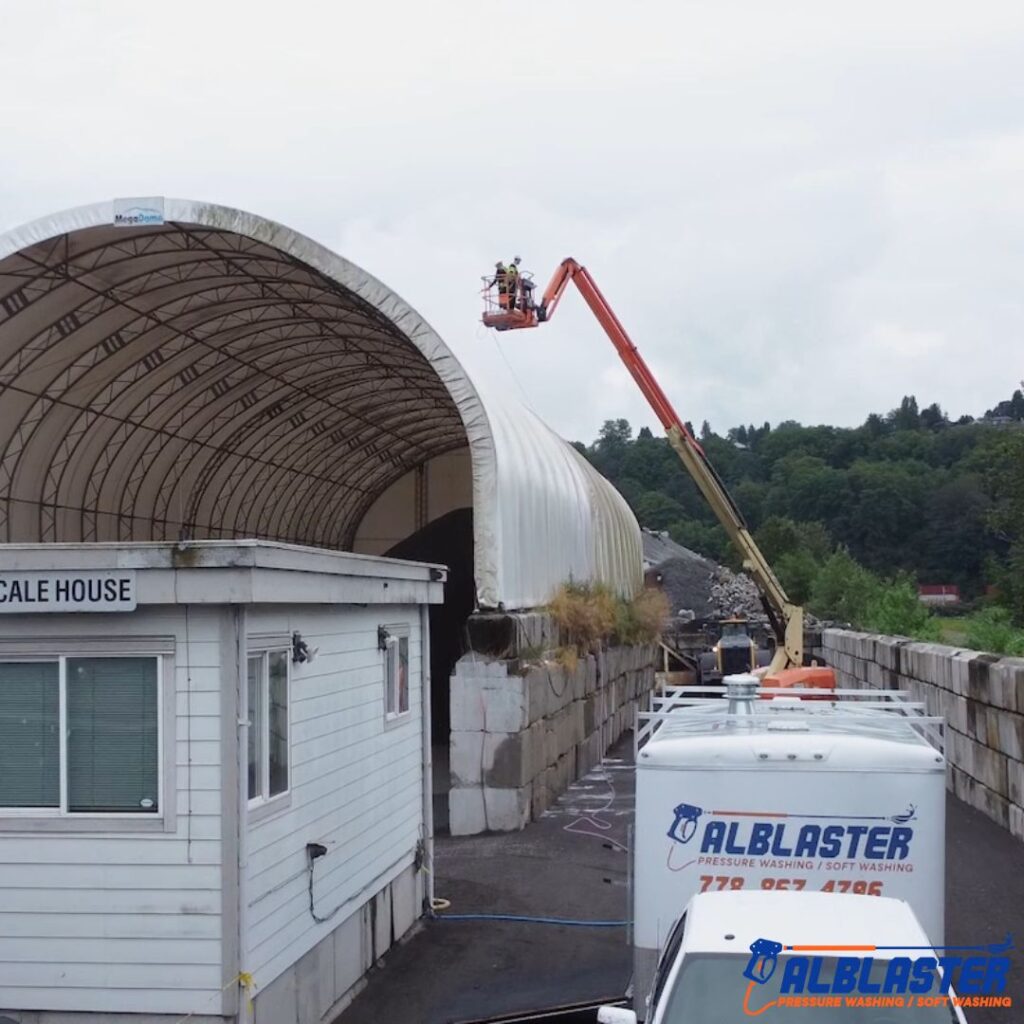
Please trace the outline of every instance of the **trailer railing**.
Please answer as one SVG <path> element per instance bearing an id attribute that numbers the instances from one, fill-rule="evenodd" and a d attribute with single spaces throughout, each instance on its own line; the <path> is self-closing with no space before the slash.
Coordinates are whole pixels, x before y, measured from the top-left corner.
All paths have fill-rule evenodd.
<path id="1" fill-rule="evenodd" d="M 727 711 L 728 704 L 722 686 L 686 686 L 665 687 L 652 693 L 650 710 L 638 712 L 634 736 L 635 755 L 668 723 L 686 724 L 692 727 L 765 724 L 783 719 L 793 722 L 815 718 L 837 723 L 855 721 L 860 728 L 892 735 L 892 717 L 897 717 L 939 752 L 944 753 L 944 717 L 927 715 L 924 703 L 913 699 L 909 691 L 843 688 L 832 689 L 785 687 L 760 687 L 755 692 L 758 699 L 751 701 L 754 713 L 732 714 Z"/>

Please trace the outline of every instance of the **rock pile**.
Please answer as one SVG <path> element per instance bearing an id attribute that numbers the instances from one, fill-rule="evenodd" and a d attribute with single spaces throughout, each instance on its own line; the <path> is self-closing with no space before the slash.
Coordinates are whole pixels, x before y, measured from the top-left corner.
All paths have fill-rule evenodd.
<path id="1" fill-rule="evenodd" d="M 759 591 L 753 581 L 745 574 L 737 574 L 722 566 L 717 566 L 713 575 L 710 588 L 710 601 L 716 617 L 741 616 L 752 618 L 765 615 Z"/>
<path id="2" fill-rule="evenodd" d="M 645 530 L 643 535 L 645 561 L 669 600 L 672 617 L 680 624 L 695 620 L 716 620 L 731 616 L 741 616 L 768 625 L 758 588 L 746 574 L 736 573 L 693 551 L 671 541 L 666 534 Z M 805 620 L 809 626 L 816 626 L 818 621 L 805 612 Z"/>

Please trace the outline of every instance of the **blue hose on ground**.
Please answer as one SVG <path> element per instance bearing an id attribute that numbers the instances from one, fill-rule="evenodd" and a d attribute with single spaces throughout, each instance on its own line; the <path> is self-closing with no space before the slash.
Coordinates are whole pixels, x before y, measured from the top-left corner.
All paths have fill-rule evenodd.
<path id="1" fill-rule="evenodd" d="M 631 923 L 625 920 L 618 921 L 578 920 L 548 917 L 520 916 L 516 915 L 479 913 L 459 914 L 434 914 L 430 916 L 435 920 L 464 921 L 496 921 L 556 925 L 575 927 L 597 927 L 602 928 L 625 927 Z"/>

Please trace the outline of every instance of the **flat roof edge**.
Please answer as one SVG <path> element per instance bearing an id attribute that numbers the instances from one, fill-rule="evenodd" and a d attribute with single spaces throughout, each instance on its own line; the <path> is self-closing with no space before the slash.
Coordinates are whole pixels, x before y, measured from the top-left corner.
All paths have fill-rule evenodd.
<path id="1" fill-rule="evenodd" d="M 273 569 L 313 573 L 329 576 L 352 576 L 443 583 L 447 578 L 447 567 L 438 564 L 409 561 L 257 539 L 178 541 L 176 542 L 18 543 L 0 544 L 0 572 L 18 572 L 129 569 L 144 570 Z"/>

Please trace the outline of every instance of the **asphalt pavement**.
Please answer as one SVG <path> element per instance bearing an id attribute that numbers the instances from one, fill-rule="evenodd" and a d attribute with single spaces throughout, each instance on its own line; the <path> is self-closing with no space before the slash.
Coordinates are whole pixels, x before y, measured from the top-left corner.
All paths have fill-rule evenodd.
<path id="1" fill-rule="evenodd" d="M 336 1024 L 453 1024 L 568 1005 L 621 998 L 629 983 L 631 960 L 624 927 L 571 927 L 563 925 L 445 918 L 427 921 L 415 936 L 392 950 Z M 572 786 L 549 812 L 521 832 L 437 840 L 435 856 L 436 895 L 450 901 L 449 915 L 478 913 L 614 921 L 627 918 L 627 870 L 624 850 L 633 816 L 632 737 L 627 735 L 600 767 Z M 1018 944 L 1010 977 L 1014 1009 L 979 1008 L 968 1011 L 969 1024 L 1021 1024 L 1024 1014 L 1024 845 L 982 814 L 949 795 L 947 807 L 947 943 L 971 945 L 999 942 L 1011 931 Z"/>

